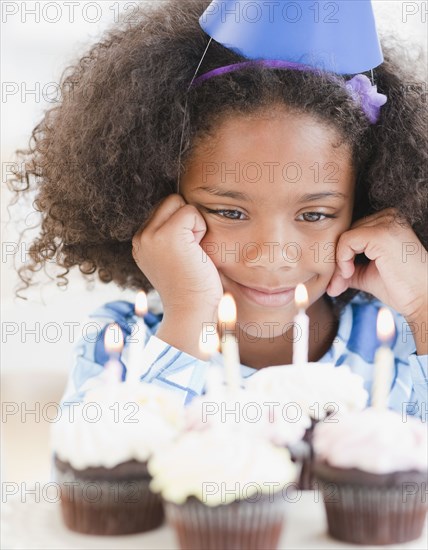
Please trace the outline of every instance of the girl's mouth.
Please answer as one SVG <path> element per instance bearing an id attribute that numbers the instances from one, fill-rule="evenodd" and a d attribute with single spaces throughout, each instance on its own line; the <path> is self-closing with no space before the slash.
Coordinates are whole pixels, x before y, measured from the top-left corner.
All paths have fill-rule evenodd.
<path id="1" fill-rule="evenodd" d="M 252 302 L 265 307 L 283 307 L 293 301 L 295 287 L 280 291 L 269 290 L 263 291 L 248 287 L 235 282 L 240 293 L 246 298 Z"/>

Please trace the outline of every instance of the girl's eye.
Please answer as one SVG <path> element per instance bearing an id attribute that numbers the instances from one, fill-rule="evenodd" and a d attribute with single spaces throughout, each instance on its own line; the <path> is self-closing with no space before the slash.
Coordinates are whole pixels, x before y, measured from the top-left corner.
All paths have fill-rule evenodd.
<path id="1" fill-rule="evenodd" d="M 241 212 L 236 210 L 230 210 L 222 209 L 214 210 L 206 209 L 207 213 L 212 213 L 224 218 L 232 220 L 237 220 L 239 221 L 243 219 L 238 217 L 241 215 L 245 215 Z"/>
<path id="2" fill-rule="evenodd" d="M 318 212 L 306 212 L 300 215 L 304 217 L 304 221 L 310 222 L 314 222 L 323 221 L 328 218 L 336 218 L 336 216 L 332 215 L 325 214 Z"/>

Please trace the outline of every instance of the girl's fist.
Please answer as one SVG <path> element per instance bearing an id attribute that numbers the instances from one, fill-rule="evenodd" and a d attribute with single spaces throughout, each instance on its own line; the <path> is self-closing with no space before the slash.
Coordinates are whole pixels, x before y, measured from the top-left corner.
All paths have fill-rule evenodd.
<path id="1" fill-rule="evenodd" d="M 427 305 L 427 252 L 409 224 L 401 217 L 396 209 L 389 208 L 357 221 L 339 238 L 336 249 L 336 268 L 327 290 L 329 296 L 337 296 L 349 288 L 353 288 L 369 293 L 404 316 L 408 320 L 419 320 Z M 372 261 L 367 265 L 354 265 L 354 257 L 362 252 Z"/>
<path id="2" fill-rule="evenodd" d="M 186 203 L 181 195 L 171 194 L 161 201 L 152 214 L 134 236 L 132 240 L 132 252 L 134 259 L 141 270 L 161 296 L 164 309 L 187 310 L 192 307 L 201 308 L 216 308 L 223 294 L 223 289 L 217 268 L 199 244 L 207 231 L 205 220 L 195 207 Z"/>

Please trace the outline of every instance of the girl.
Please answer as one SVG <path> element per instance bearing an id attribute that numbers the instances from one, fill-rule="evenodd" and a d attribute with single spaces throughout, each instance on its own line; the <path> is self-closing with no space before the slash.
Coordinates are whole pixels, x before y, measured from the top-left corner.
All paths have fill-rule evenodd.
<path id="1" fill-rule="evenodd" d="M 158 290 L 163 313 L 145 315 L 146 332 L 145 365 L 141 367 L 141 380 L 172 388 L 187 402 L 203 392 L 207 365 L 197 346 L 202 328 L 216 321 L 217 306 L 224 291 L 231 291 L 238 306 L 237 332 L 243 377 L 256 376 L 259 368 L 291 362 L 295 286 L 303 282 L 308 290 L 310 326 L 309 360 L 347 364 L 364 378 L 367 391 L 371 391 L 378 308 L 384 304 L 393 310 L 396 326 L 394 342 L 395 368 L 389 407 L 419 416 L 426 415 L 428 350 L 425 333 L 427 328 L 426 227 L 426 134 L 423 96 L 406 71 L 402 51 L 383 43 L 385 61 L 373 71 L 378 90 L 388 98 L 375 124 L 351 94 L 342 75 L 253 65 L 210 77 L 211 70 L 245 61 L 243 57 L 213 41 L 198 68 L 208 40 L 197 21 L 210 2 L 170 0 L 154 8 L 142 8 L 132 22 L 115 27 L 74 66 L 66 70 L 62 80 L 63 103 L 50 110 L 33 132 L 24 174 L 17 174 L 15 190 L 22 195 L 19 183 L 24 176 L 28 184 L 24 192 L 32 192 L 31 175 L 38 176 L 35 206 L 42 214 L 41 232 L 31 246 L 31 263 L 18 271 L 25 287 L 31 284 L 33 273 L 52 257 L 65 270 L 59 277 L 64 280 L 73 265 L 88 277 L 97 272 L 102 282 L 114 281 L 122 288 Z M 111 321 L 119 322 L 126 336 L 122 362 L 126 378 L 127 352 L 134 316 L 132 303 L 116 300 L 94 312 L 103 330 L 79 342 L 64 402 L 81 400 L 88 388 L 103 382 L 104 330 Z M 189 88 L 196 69 L 204 78 Z"/>

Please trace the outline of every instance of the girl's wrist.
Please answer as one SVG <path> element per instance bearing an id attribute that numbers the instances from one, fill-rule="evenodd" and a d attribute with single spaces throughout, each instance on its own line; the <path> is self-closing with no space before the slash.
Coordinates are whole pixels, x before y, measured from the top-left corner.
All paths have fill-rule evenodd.
<path id="1" fill-rule="evenodd" d="M 206 360 L 207 358 L 200 350 L 200 338 L 204 331 L 211 333 L 216 325 L 216 310 L 205 311 L 185 307 L 187 308 L 183 310 L 169 310 L 164 313 L 163 319 L 157 331 L 156 336 L 168 344 L 192 356 L 201 360 Z"/>

